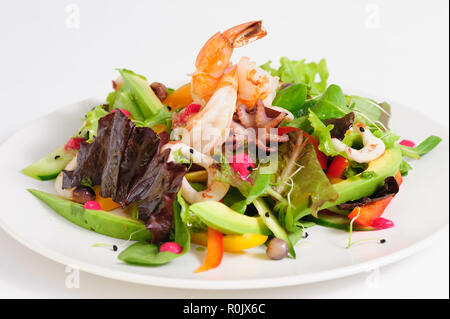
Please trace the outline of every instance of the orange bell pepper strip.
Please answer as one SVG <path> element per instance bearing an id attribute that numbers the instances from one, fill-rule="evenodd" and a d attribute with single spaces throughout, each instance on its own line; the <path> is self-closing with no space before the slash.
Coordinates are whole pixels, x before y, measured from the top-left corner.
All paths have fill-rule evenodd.
<path id="1" fill-rule="evenodd" d="M 155 131 L 155 133 L 159 134 L 164 131 L 166 131 L 167 126 L 164 124 L 157 124 L 151 128 Z"/>
<path id="2" fill-rule="evenodd" d="M 381 216 L 386 208 L 392 200 L 394 196 L 390 196 L 390 197 L 366 204 L 360 207 L 355 207 L 352 211 L 348 216 L 352 221 L 356 216 L 355 222 L 362 226 L 371 226 L 373 221 Z M 396 174 L 395 178 L 400 187 L 403 180 L 400 171 Z"/>
<path id="3" fill-rule="evenodd" d="M 336 156 L 332 161 L 326 173 L 329 179 L 334 178 L 342 178 L 342 176 L 345 170 L 348 166 L 349 165 L 349 161 L 345 158 L 341 156 Z"/>
<path id="4" fill-rule="evenodd" d="M 222 240 L 223 236 L 220 232 L 212 228 L 208 227 L 207 249 L 207 253 L 203 264 L 193 272 L 197 273 L 206 271 L 215 268 L 219 266 L 222 260 L 223 256 L 223 244 Z"/>
<path id="5" fill-rule="evenodd" d="M 248 249 L 259 246 L 263 244 L 268 240 L 268 236 L 257 234 L 246 233 L 242 235 L 229 235 L 223 236 L 223 251 L 233 253 L 244 251 L 242 250 Z M 191 241 L 196 244 L 204 246 L 208 245 L 207 244 L 207 233 L 191 233 Z"/>
<path id="6" fill-rule="evenodd" d="M 94 188 L 96 195 L 96 201 L 99 203 L 103 210 L 108 211 L 114 210 L 115 209 L 121 207 L 121 205 L 115 202 L 110 198 L 105 198 L 100 195 L 100 190 L 101 190 L 100 186 L 99 186 L 94 187 Z"/>
<path id="7" fill-rule="evenodd" d="M 168 96 L 162 103 L 168 106 L 169 106 L 173 109 L 178 109 L 183 108 L 187 106 L 193 102 L 193 100 L 191 94 L 191 84 L 187 83 L 174 91 L 170 94 Z"/>

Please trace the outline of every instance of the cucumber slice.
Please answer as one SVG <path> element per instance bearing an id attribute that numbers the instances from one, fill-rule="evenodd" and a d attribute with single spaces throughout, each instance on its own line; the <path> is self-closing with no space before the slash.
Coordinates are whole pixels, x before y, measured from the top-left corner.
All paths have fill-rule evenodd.
<path id="1" fill-rule="evenodd" d="M 317 218 L 311 215 L 306 216 L 303 220 L 311 221 L 319 225 L 326 227 L 338 229 L 346 231 L 350 231 L 350 224 L 351 220 L 347 217 L 328 211 L 320 211 Z M 358 224 L 353 223 L 353 231 L 371 231 L 376 229 L 373 227 L 356 225 Z"/>
<path id="2" fill-rule="evenodd" d="M 30 177 L 43 181 L 55 179 L 58 175 L 74 157 L 76 155 L 76 151 L 70 149 L 65 151 L 64 146 L 57 149 L 35 163 L 23 169 L 22 173 Z"/>

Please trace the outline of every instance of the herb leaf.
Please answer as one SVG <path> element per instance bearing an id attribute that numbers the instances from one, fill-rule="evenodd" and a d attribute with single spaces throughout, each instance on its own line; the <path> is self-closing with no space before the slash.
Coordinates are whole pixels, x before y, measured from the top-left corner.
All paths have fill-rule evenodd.
<path id="1" fill-rule="evenodd" d="M 435 148 L 442 140 L 440 137 L 436 136 L 433 135 L 424 140 L 424 141 L 415 147 L 410 147 L 402 145 L 399 145 L 400 148 L 402 152 L 402 155 L 405 156 L 415 159 L 420 159 L 420 157 L 426 154 Z"/>
<path id="2" fill-rule="evenodd" d="M 173 209 L 174 215 L 175 238 L 175 242 L 184 248 L 181 253 L 177 254 L 170 252 L 159 252 L 159 246 L 155 244 L 151 244 L 147 242 L 138 242 L 131 245 L 118 256 L 119 259 L 127 263 L 146 266 L 156 266 L 165 264 L 183 255 L 190 250 L 190 233 L 188 229 L 182 221 L 180 216 L 181 206 L 177 201 L 174 201 Z"/>

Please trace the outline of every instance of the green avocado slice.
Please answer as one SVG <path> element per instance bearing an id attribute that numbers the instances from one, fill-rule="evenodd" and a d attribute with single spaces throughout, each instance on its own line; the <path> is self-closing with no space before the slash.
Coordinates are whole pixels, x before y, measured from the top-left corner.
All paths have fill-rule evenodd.
<path id="1" fill-rule="evenodd" d="M 400 149 L 396 147 L 384 151 L 386 152 L 379 158 L 369 163 L 369 165 L 366 171 L 350 178 L 337 183 L 333 185 L 339 196 L 337 200 L 333 202 L 328 202 L 321 206 L 320 210 L 325 209 L 350 201 L 356 200 L 374 193 L 384 183 L 384 179 L 389 176 L 395 176 L 399 170 L 402 159 L 402 155 Z M 298 220 L 310 214 L 309 207 L 295 213 L 294 220 Z M 372 172 L 371 176 L 365 177 L 366 176 L 365 172 Z"/>
<path id="2" fill-rule="evenodd" d="M 140 241 L 150 240 L 152 236 L 150 231 L 147 230 L 145 224 L 139 221 L 117 215 L 101 210 L 92 210 L 84 209 L 82 205 L 59 197 L 55 195 L 48 193 L 32 189 L 28 189 L 29 192 L 44 202 L 56 212 L 60 215 L 79 226 L 96 232 L 108 236 L 120 239 Z"/>
<path id="3" fill-rule="evenodd" d="M 241 214 L 231 209 L 227 206 L 219 202 L 213 201 L 205 201 L 196 203 L 190 206 L 189 209 L 204 222 L 208 226 L 226 234 L 241 234 L 248 233 L 266 235 L 270 235 L 270 230 L 265 224 L 261 217 L 252 217 Z"/>

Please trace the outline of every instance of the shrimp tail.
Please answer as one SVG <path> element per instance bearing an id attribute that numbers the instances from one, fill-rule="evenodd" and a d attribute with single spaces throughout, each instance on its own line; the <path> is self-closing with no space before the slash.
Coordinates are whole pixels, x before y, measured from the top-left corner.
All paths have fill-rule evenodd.
<path id="1" fill-rule="evenodd" d="M 251 21 L 231 28 L 222 33 L 219 32 L 213 35 L 204 45 L 197 56 L 195 65 L 196 70 L 192 77 L 191 90 L 191 94 L 195 102 L 203 105 L 211 98 L 217 87 L 225 70 L 229 67 L 232 53 L 234 48 L 240 47 L 257 40 L 263 37 L 267 34 L 262 25 L 262 21 Z"/>
<path id="2" fill-rule="evenodd" d="M 230 45 L 234 48 L 238 48 L 244 46 L 257 40 L 267 35 L 266 31 L 262 24 L 261 20 L 257 21 L 253 21 L 241 24 L 237 26 L 231 28 L 222 33 L 230 41 Z"/>

